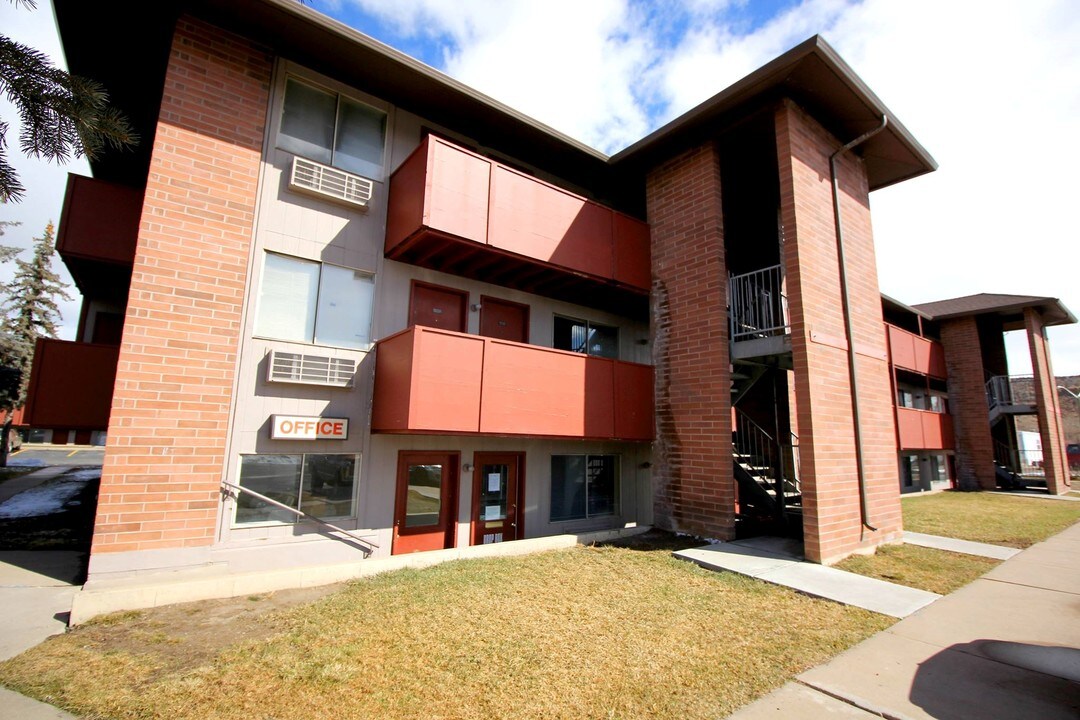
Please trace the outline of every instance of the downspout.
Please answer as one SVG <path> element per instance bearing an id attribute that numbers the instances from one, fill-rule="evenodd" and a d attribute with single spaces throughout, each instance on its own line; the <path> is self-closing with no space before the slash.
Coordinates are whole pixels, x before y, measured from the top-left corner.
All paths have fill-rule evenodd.
<path id="1" fill-rule="evenodd" d="M 852 410 L 855 434 L 855 445 L 861 521 L 862 525 L 871 531 L 877 530 L 869 521 L 870 516 L 867 498 L 862 429 L 860 421 L 855 340 L 846 270 L 837 161 L 839 156 L 864 142 L 886 128 L 888 121 L 884 114 L 880 125 L 846 144 L 830 156 L 830 166 L 839 270 L 839 275 L 842 297 L 842 308 L 845 321 L 845 332 L 848 349 L 848 360 Z"/>

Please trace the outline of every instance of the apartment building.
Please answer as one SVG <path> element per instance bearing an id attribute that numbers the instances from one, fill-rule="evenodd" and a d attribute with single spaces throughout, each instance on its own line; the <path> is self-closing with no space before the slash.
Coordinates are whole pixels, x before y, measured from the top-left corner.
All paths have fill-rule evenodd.
<path id="1" fill-rule="evenodd" d="M 930 155 L 822 39 L 812 38 L 612 158 L 592 150 L 292 0 L 167 1 L 138 10 L 139 35 L 131 36 L 83 3 L 55 0 L 56 14 L 71 71 L 99 79 L 142 134 L 139 149 L 93 162 L 93 178 L 71 179 L 57 247 L 85 297 L 77 343 L 46 342 L 30 409 L 53 407 L 55 427 L 106 427 L 77 417 L 94 403 L 70 401 L 80 390 L 109 388 L 93 408 L 107 417 L 107 446 L 87 585 L 143 572 L 212 566 L 228 573 L 370 561 L 399 554 L 653 525 L 706 538 L 731 539 L 740 527 L 796 529 L 811 560 L 828 562 L 900 537 L 898 428 L 909 422 L 892 400 L 922 378 L 932 411 L 943 375 L 899 356 L 905 318 L 921 311 L 881 303 L 867 201 L 870 191 L 934 170 Z M 1046 305 L 1031 305 L 1032 328 L 1046 322 Z"/>

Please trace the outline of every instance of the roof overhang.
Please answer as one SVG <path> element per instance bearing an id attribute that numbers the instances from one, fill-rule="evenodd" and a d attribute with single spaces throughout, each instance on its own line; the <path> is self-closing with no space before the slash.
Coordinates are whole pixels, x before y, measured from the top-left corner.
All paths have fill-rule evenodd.
<path id="1" fill-rule="evenodd" d="M 866 164 L 870 189 L 874 190 L 936 170 L 936 162 L 886 106 L 820 36 L 814 36 L 612 157 L 612 163 L 618 165 L 650 165 L 683 150 L 772 101 L 787 97 L 797 102 L 843 142 L 847 142 L 881 125 L 883 115 L 889 117 L 886 129 L 864 142 L 858 149 Z"/>
<path id="2" fill-rule="evenodd" d="M 1024 311 L 1029 308 L 1038 311 L 1045 326 L 1067 325 L 1077 323 L 1077 318 L 1059 299 L 1048 297 L 1026 297 L 1012 302 L 1003 302 L 978 308 L 947 310 L 935 313 L 930 307 L 926 310 L 935 322 L 974 316 L 993 316 L 1001 320 L 1004 331 L 1024 329 Z"/>

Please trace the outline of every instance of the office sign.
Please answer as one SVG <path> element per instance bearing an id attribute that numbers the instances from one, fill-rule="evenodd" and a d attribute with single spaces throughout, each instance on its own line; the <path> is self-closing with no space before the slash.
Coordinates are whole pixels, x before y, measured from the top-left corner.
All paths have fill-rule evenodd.
<path id="1" fill-rule="evenodd" d="M 348 418 L 338 418 L 280 415 L 271 415 L 271 438 L 283 440 L 346 440 L 348 436 Z"/>

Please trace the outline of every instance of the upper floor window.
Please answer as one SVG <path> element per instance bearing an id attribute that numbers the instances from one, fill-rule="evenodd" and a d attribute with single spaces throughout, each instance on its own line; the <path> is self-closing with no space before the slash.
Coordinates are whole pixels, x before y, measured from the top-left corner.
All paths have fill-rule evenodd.
<path id="1" fill-rule="evenodd" d="M 361 271 L 267 252 L 265 260 L 254 332 L 262 337 L 351 348 L 367 349 L 371 343 L 372 308 L 374 296 L 374 276 Z"/>
<path id="2" fill-rule="evenodd" d="M 567 350 L 607 358 L 618 359 L 618 328 L 577 319 L 555 316 L 553 346 L 557 349 Z"/>
<path id="3" fill-rule="evenodd" d="M 320 89 L 290 77 L 286 82 L 280 130 L 278 136 L 278 147 L 304 157 L 373 179 L 381 179 L 386 129 L 386 113 L 345 96 Z"/>

